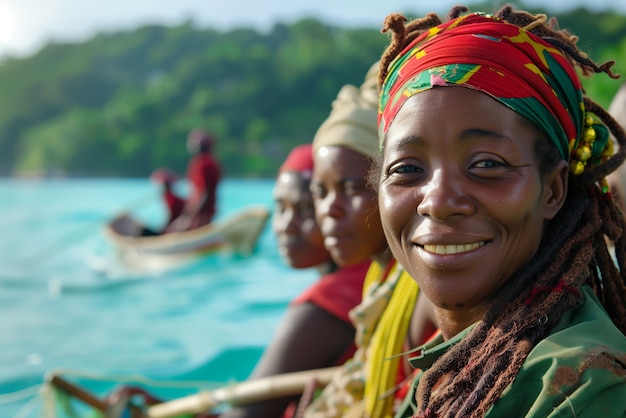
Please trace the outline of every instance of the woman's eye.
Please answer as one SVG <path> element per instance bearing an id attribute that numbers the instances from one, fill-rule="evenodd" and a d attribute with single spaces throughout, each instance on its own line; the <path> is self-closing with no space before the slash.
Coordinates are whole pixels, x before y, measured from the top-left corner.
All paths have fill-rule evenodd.
<path id="1" fill-rule="evenodd" d="M 484 159 L 486 160 L 481 160 L 473 164 L 473 167 L 478 168 L 491 168 L 504 167 L 507 165 L 503 162 L 498 160 L 488 159 Z"/>
<path id="2" fill-rule="evenodd" d="M 367 186 L 363 183 L 356 181 L 348 181 L 343 184 L 343 193 L 347 196 L 356 196 L 362 193 L 367 190 Z"/>
<path id="3" fill-rule="evenodd" d="M 424 170 L 414 165 L 406 164 L 399 164 L 401 165 L 396 165 L 391 167 L 388 172 L 389 175 L 400 174 L 405 174 L 422 173 L 425 171 Z"/>
<path id="4" fill-rule="evenodd" d="M 357 193 L 357 189 L 354 184 L 349 183 L 345 183 L 347 184 L 344 184 L 343 191 L 346 196 L 351 196 L 356 194 Z"/>

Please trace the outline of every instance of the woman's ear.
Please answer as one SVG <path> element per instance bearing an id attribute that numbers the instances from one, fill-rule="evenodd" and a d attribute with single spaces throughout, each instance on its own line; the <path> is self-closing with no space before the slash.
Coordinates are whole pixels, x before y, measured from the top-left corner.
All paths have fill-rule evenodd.
<path id="1" fill-rule="evenodd" d="M 550 220 L 554 218 L 563 205 L 567 195 L 568 187 L 569 167 L 566 161 L 561 160 L 557 165 L 552 172 L 548 173 L 544 178 L 544 193 L 543 197 L 544 201 L 544 217 L 546 220 Z"/>

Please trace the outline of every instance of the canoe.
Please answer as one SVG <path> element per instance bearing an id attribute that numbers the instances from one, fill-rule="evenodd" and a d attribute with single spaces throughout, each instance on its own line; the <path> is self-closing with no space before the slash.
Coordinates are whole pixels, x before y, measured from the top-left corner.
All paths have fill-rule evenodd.
<path id="1" fill-rule="evenodd" d="M 206 225 L 193 230 L 152 236 L 141 236 L 143 225 L 127 213 L 120 214 L 105 225 L 104 234 L 108 241 L 116 248 L 119 258 L 126 267 L 141 269 L 160 269 L 177 265 L 198 257 L 217 252 L 226 252 L 249 256 L 255 248 L 258 240 L 265 227 L 270 214 L 269 210 L 263 206 L 253 205 L 242 209 L 230 215 Z"/>

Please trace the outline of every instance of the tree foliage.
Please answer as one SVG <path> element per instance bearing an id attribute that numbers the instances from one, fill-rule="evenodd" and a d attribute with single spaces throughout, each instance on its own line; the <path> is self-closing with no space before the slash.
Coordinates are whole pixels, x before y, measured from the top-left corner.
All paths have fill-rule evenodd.
<path id="1" fill-rule="evenodd" d="M 310 141 L 319 125 L 328 114 L 331 102 L 342 85 L 360 83 L 369 66 L 378 59 L 388 40 L 377 28 L 340 28 L 312 19 L 304 19 L 290 24 L 279 23 L 266 33 L 244 28 L 221 32 L 186 22 L 174 27 L 151 25 L 124 32 L 100 34 L 85 42 L 74 44 L 49 44 L 32 57 L 5 60 L 0 67 L 0 175 L 147 176 L 156 167 L 167 166 L 182 173 L 188 160 L 185 144 L 186 135 L 192 128 L 203 127 L 215 133 L 218 140 L 216 151 L 228 177 L 272 176 L 292 146 Z M 619 72 L 626 75 L 626 17 L 608 13 L 593 13 L 583 8 L 556 16 L 562 24 L 586 40 L 589 54 L 598 61 L 614 58 L 620 62 Z M 621 83 L 596 77 L 584 86 L 606 106 Z"/>

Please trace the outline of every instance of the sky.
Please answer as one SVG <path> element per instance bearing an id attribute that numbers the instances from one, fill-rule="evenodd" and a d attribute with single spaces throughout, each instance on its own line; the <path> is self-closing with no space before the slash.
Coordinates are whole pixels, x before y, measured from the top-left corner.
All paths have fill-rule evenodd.
<path id="1" fill-rule="evenodd" d="M 386 15 L 393 12 L 404 12 L 411 16 L 419 16 L 426 12 L 434 11 L 444 15 L 451 6 L 458 4 L 459 0 L 146 0 L 0 0 L 0 57 L 22 57 L 34 54 L 48 42 L 80 42 L 88 39 L 100 32 L 112 32 L 131 29 L 146 24 L 157 24 L 174 25 L 191 18 L 196 24 L 226 30 L 236 27 L 252 27 L 262 30 L 269 29 L 277 22 L 289 23 L 304 17 L 316 17 L 328 23 L 349 26 L 380 27 Z M 626 14 L 626 2 L 621 0 L 527 0 L 523 3 L 530 7 L 548 3 L 553 11 L 563 11 L 580 5 L 596 10 L 611 10 Z M 460 2 L 471 6 L 473 1 Z"/>

